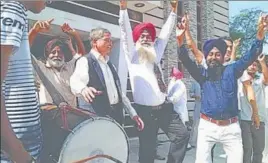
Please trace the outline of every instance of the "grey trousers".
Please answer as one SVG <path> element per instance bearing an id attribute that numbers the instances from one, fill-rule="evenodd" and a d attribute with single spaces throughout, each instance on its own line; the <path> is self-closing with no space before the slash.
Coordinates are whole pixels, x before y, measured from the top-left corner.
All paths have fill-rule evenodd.
<path id="1" fill-rule="evenodd" d="M 252 121 L 247 121 L 241 120 L 241 124 L 242 136 L 243 148 L 244 152 L 243 159 L 243 163 L 262 163 L 262 159 L 263 155 L 262 155 L 265 145 L 265 127 L 263 122 L 261 122 L 260 127 L 261 128 L 257 129 L 252 125 Z"/>

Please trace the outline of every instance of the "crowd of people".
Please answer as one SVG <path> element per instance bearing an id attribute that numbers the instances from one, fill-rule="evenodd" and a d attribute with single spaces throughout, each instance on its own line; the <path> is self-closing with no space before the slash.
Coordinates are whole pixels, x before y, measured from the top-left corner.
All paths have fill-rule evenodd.
<path id="1" fill-rule="evenodd" d="M 45 8 L 48 1 L 39 0 L 37 1 L 1 1 L 1 127 L 1 163 L 32 163 L 36 162 L 45 163 L 52 163 L 57 162 L 62 144 L 67 135 L 61 131 L 54 117 L 59 116 L 64 117 L 67 109 L 87 117 L 93 116 L 108 117 L 120 125 L 124 125 L 124 110 L 129 114 L 137 128 L 139 140 L 139 163 L 153 163 L 157 155 L 157 131 L 161 128 L 170 140 L 170 146 L 167 158 L 167 163 L 182 163 L 189 146 L 196 149 L 195 163 L 212 163 L 214 154 L 214 149 L 217 143 L 221 143 L 227 156 L 227 163 L 257 163 L 268 162 L 267 128 L 268 118 L 268 71 L 267 56 L 262 53 L 263 45 L 268 28 L 268 15 L 261 15 L 257 24 L 257 30 L 256 39 L 249 50 L 237 60 L 236 53 L 241 39 L 233 41 L 230 37 L 214 38 L 205 41 L 202 50 L 198 49 L 191 35 L 189 16 L 187 12 L 177 24 L 177 1 L 170 1 L 171 11 L 158 36 L 154 24 L 145 22 L 137 25 L 132 30 L 128 13 L 126 0 L 120 0 L 119 22 L 121 46 L 129 74 L 134 104 L 132 104 L 121 88 L 120 78 L 115 67 L 109 58 L 113 45 L 111 32 L 107 29 L 99 27 L 91 30 L 89 35 L 91 50 L 87 53 L 79 33 L 68 24 L 64 23 L 61 28 L 69 39 L 55 38 L 48 41 L 44 48 L 43 61 L 39 60 L 30 51 L 38 34 L 49 32 L 52 26 L 54 19 L 36 22 L 31 29 L 28 29 L 27 10 L 38 14 Z M 190 97 L 195 99 L 193 122 L 189 133 L 189 117 L 187 105 L 187 88 L 183 81 L 184 75 L 182 67 L 173 67 L 167 85 L 164 81 L 160 63 L 172 32 L 175 27 L 179 58 L 194 80 L 191 84 Z M 72 129 L 76 126 L 69 127 L 65 121 L 62 126 L 66 130 Z M 73 55 L 69 62 L 66 58 L 66 50 Z M 194 55 L 194 60 L 190 58 L 189 51 Z"/>

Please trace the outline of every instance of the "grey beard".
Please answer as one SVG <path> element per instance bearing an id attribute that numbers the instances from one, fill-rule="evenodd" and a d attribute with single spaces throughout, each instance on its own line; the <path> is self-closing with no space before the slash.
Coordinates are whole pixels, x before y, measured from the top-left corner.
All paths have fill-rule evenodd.
<path id="1" fill-rule="evenodd" d="M 51 59 L 47 59 L 47 61 L 51 67 L 58 68 L 62 67 L 64 63 L 64 61 L 63 60 L 59 61 L 55 61 Z"/>
<path id="2" fill-rule="evenodd" d="M 139 57 L 139 61 L 141 62 L 145 62 L 154 63 L 156 58 L 156 53 L 153 46 L 143 46 L 139 44 L 137 44 L 136 47 L 136 49 L 138 53 Z"/>

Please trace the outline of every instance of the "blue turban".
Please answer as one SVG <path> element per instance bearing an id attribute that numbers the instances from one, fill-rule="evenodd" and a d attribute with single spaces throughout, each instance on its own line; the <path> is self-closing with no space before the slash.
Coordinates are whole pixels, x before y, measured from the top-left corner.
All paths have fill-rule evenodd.
<path id="1" fill-rule="evenodd" d="M 208 40 L 204 43 L 203 50 L 205 57 L 206 59 L 208 55 L 211 50 L 215 47 L 220 51 L 222 56 L 224 57 L 227 49 L 227 46 L 224 40 L 220 39 L 212 39 Z"/>

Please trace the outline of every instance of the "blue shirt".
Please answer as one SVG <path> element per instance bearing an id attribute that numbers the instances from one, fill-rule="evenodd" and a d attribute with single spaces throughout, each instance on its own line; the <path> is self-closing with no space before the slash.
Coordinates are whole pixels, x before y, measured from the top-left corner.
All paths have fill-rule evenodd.
<path id="1" fill-rule="evenodd" d="M 202 113 L 214 119 L 222 120 L 237 116 L 239 112 L 238 108 L 237 89 L 237 79 L 240 78 L 244 70 L 255 61 L 262 50 L 263 42 L 259 40 L 255 40 L 249 52 L 248 52 L 242 57 L 237 61 L 231 64 L 225 65 L 219 80 L 210 80 L 207 69 L 198 65 L 190 59 L 187 49 L 183 45 L 180 49 L 180 53 L 179 58 L 182 62 L 193 78 L 200 84 L 201 90 L 201 113 Z"/>

